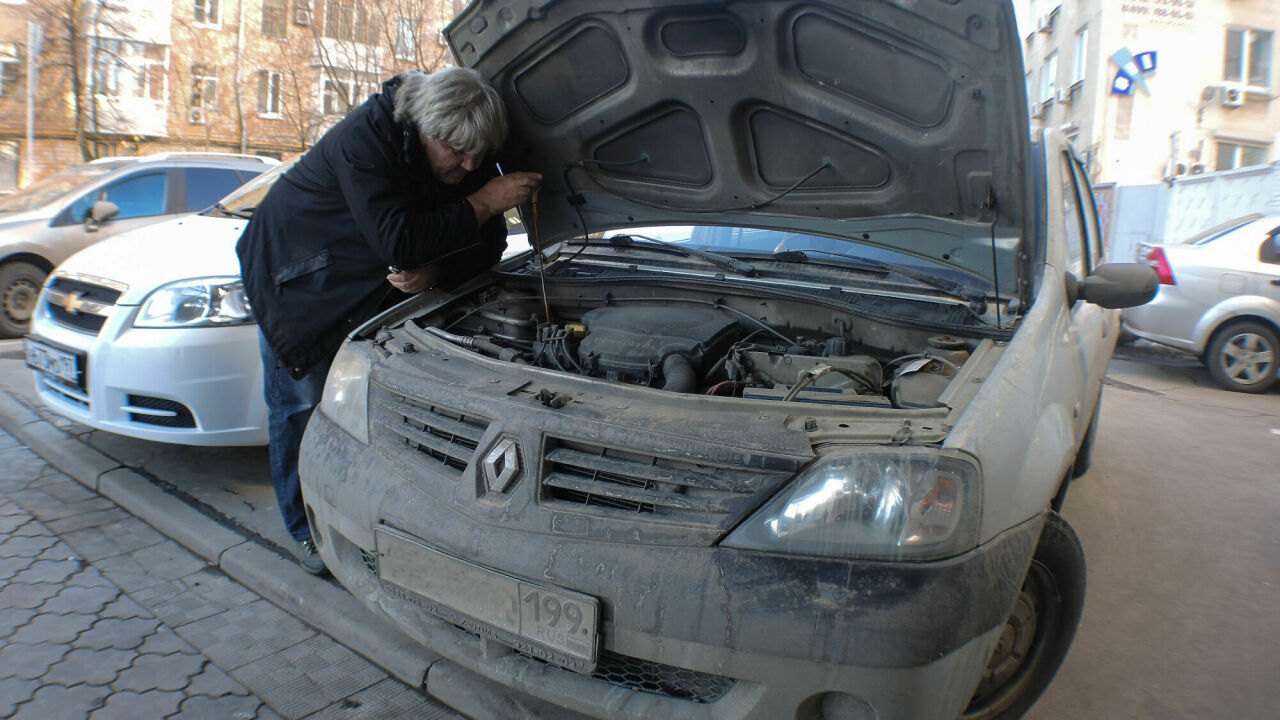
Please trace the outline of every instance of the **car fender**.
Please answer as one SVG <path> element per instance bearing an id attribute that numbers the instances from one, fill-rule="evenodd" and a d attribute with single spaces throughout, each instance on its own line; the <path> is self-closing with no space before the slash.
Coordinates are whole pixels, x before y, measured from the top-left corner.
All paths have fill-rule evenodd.
<path id="1" fill-rule="evenodd" d="M 1267 321 L 1280 332 L 1280 301 L 1256 295 L 1240 295 L 1225 300 L 1215 305 L 1203 314 L 1194 327 L 1191 340 L 1195 343 L 1196 353 L 1203 354 L 1215 331 L 1228 321 L 1238 317 L 1258 317 Z"/>

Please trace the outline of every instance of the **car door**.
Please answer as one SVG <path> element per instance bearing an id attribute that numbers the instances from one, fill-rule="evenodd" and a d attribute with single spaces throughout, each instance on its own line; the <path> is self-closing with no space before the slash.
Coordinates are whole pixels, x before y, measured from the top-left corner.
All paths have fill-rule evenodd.
<path id="1" fill-rule="evenodd" d="M 1077 439 L 1082 439 L 1095 409 L 1118 329 L 1118 312 L 1079 300 L 1070 310 L 1070 334 L 1075 342 L 1082 373 L 1082 393 L 1072 410 Z M 1083 167 L 1070 151 L 1063 151 L 1060 162 L 1062 187 L 1064 228 L 1068 251 L 1068 271 L 1082 282 L 1102 260 L 1103 250 L 1100 227 L 1092 190 Z"/>
<path id="2" fill-rule="evenodd" d="M 51 222 L 50 260 L 58 264 L 75 252 L 108 237 L 161 221 L 167 217 L 184 211 L 182 206 L 174 202 L 172 190 L 172 172 L 165 168 L 148 168 L 111 179 L 82 194 L 62 210 Z M 120 208 L 117 216 L 95 226 L 84 221 L 93 204 L 100 200 L 108 200 Z"/>

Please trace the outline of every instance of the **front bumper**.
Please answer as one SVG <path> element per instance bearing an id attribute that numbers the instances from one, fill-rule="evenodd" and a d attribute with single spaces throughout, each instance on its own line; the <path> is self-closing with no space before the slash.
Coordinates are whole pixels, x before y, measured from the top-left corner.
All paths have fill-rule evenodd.
<path id="1" fill-rule="evenodd" d="M 52 320 L 43 306 L 36 310 L 30 338 L 62 350 L 83 354 L 86 359 L 85 388 L 78 388 L 38 371 L 34 373 L 35 388 L 42 402 L 59 414 L 90 427 L 145 440 L 203 446 L 266 445 L 267 421 L 263 391 L 257 325 L 180 329 L 144 329 L 131 326 L 135 307 L 119 306 L 119 312 L 107 319 L 97 334 L 67 327 Z"/>
<path id="2" fill-rule="evenodd" d="M 1018 591 L 1037 542 L 1043 519 L 1029 520 L 963 556 L 929 563 L 855 562 L 643 541 L 574 535 L 570 519 L 550 523 L 548 533 L 517 527 L 539 510 L 537 500 L 510 515 L 468 512 L 465 503 L 443 502 L 381 449 L 357 442 L 321 413 L 314 414 L 306 434 L 300 467 L 307 510 L 323 559 L 337 578 L 356 596 L 443 658 L 428 673 L 426 691 L 476 717 L 498 717 L 534 702 L 596 718 L 762 718 L 797 717 L 954 718 L 967 705 Z M 386 527 L 411 535 L 424 544 L 488 568 L 600 598 L 601 663 L 590 675 L 576 673 L 514 651 L 479 632 L 438 619 L 419 597 L 380 579 L 375 530 Z M 474 496 L 478 475 L 463 473 L 455 498 Z M 485 692 L 486 701 L 478 704 L 473 693 Z"/>

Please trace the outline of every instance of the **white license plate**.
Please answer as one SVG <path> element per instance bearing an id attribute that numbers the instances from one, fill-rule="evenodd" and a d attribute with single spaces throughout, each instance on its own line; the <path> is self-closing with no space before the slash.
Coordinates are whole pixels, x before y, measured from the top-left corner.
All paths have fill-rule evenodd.
<path id="1" fill-rule="evenodd" d="M 50 374 L 75 385 L 83 388 L 80 356 L 57 349 L 29 339 L 24 339 L 24 346 L 26 365 L 38 371 Z"/>
<path id="2" fill-rule="evenodd" d="M 599 600 L 591 596 L 507 575 L 475 564 L 427 546 L 393 529 L 376 528 L 379 575 L 384 581 L 417 595 L 429 612 L 468 630 L 497 640 L 522 652 L 581 673 L 590 673 L 596 667 Z"/>

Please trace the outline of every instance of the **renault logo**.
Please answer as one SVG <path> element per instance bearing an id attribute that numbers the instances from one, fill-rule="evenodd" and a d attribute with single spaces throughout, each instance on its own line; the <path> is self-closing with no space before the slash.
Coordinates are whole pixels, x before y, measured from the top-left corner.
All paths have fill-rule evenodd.
<path id="1" fill-rule="evenodd" d="M 504 438 L 497 443 L 485 456 L 482 462 L 482 467 L 487 490 L 492 493 L 503 493 L 508 490 L 519 473 L 520 469 L 520 460 L 517 442 L 509 438 Z"/>
<path id="2" fill-rule="evenodd" d="M 76 315 L 84 308 L 85 304 L 83 301 L 85 294 L 81 292 L 73 292 L 64 296 L 61 303 L 62 308 L 68 313 L 72 315 Z"/>

